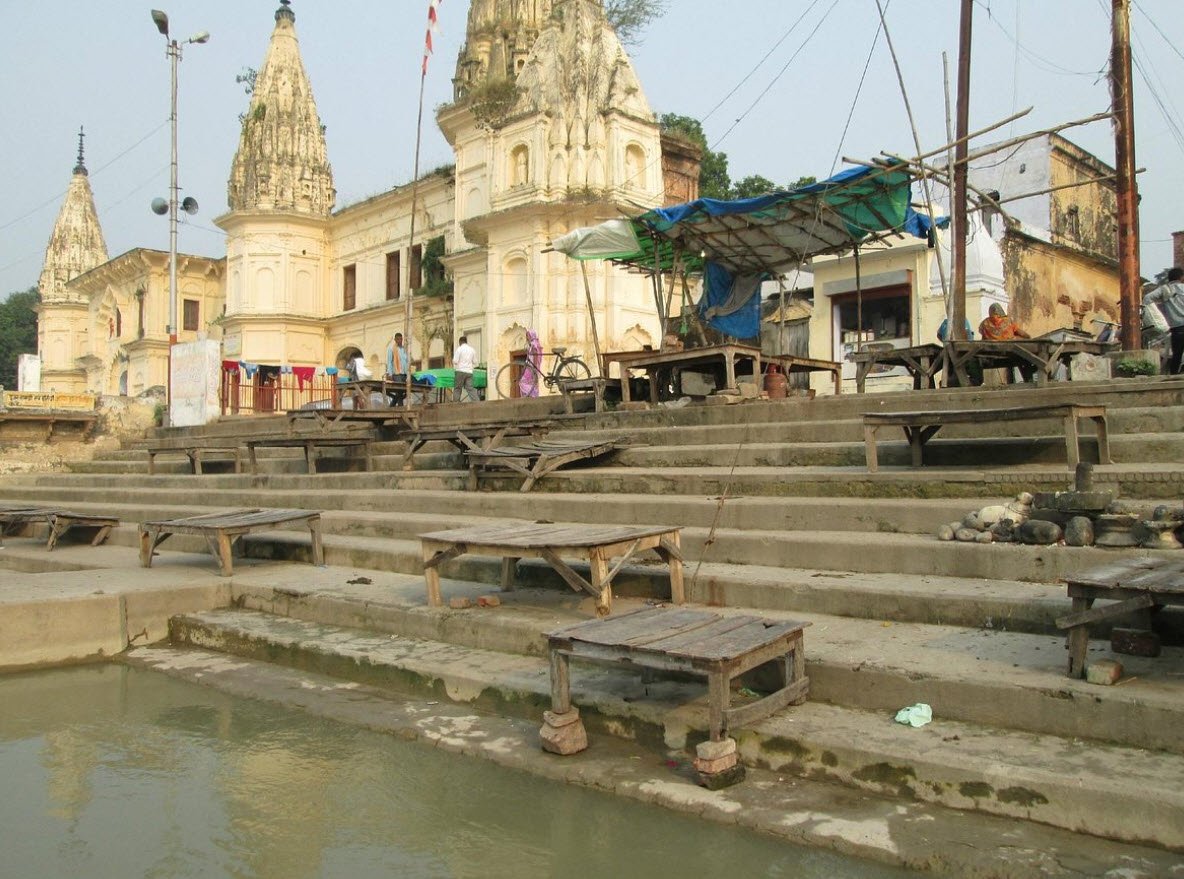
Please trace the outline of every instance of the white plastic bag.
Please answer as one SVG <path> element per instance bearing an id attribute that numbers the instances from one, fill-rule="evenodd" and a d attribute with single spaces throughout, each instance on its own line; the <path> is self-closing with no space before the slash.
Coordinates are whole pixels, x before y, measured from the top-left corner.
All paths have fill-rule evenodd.
<path id="1" fill-rule="evenodd" d="M 1159 335 L 1167 335 L 1170 330 L 1169 325 L 1161 309 L 1154 303 L 1143 303 L 1141 310 L 1141 319 L 1142 327 L 1145 332 L 1153 332 Z"/>
<path id="2" fill-rule="evenodd" d="M 358 357 L 354 360 L 357 378 L 360 380 L 368 380 L 373 378 L 373 372 L 366 366 L 364 358 Z"/>

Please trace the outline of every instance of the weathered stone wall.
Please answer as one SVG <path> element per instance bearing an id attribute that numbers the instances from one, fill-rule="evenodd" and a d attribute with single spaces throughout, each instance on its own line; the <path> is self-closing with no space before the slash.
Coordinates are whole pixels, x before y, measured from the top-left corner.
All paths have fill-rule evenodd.
<path id="1" fill-rule="evenodd" d="M 100 400 L 98 422 L 92 440 L 84 441 L 68 433 L 56 434 L 51 443 L 44 442 L 44 427 L 34 424 L 29 426 L 26 441 L 20 432 L 11 433 L 11 438 L 0 445 L 0 474 L 32 472 L 68 471 L 70 464 L 92 460 L 97 454 L 117 450 L 127 441 L 138 439 L 155 426 L 156 408 L 164 396 L 150 393 L 137 398 L 121 397 L 105 397 Z"/>

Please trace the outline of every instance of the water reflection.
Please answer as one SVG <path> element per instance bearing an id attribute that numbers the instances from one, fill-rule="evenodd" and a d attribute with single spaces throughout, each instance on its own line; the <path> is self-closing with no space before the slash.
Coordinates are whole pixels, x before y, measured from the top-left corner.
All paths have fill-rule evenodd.
<path id="1" fill-rule="evenodd" d="M 576 788 L 561 786 L 419 745 L 223 694 L 143 670 L 107 666 L 0 678 L 0 770 L 7 782 L 0 813 L 5 842 L 0 851 L 0 876 L 177 877 L 440 877 L 721 875 L 791 877 L 895 876 L 903 874 L 791 848 L 772 840 Z"/>

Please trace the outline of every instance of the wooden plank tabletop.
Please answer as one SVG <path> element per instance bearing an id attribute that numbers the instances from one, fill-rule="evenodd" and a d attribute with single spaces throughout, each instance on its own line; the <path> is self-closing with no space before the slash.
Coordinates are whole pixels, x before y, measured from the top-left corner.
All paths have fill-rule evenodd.
<path id="1" fill-rule="evenodd" d="M 261 509 L 257 508 L 220 512 L 191 517 L 163 520 L 155 520 L 142 523 L 142 526 L 167 527 L 203 527 L 214 528 L 254 526 L 306 519 L 320 515 L 320 510 L 286 509 Z"/>
<path id="2" fill-rule="evenodd" d="M 591 457 L 614 450 L 620 446 L 623 440 L 616 439 L 596 442 L 553 440 L 544 440 L 516 446 L 512 445 L 503 445 L 491 450 L 473 451 L 467 453 L 472 457 L 487 457 L 491 458 L 506 457 L 528 458 L 543 455 L 555 455 L 579 452 L 586 452 Z"/>
<path id="3" fill-rule="evenodd" d="M 493 546 L 532 549 L 558 546 L 589 547 L 605 545 L 678 531 L 680 526 L 644 526 L 577 524 L 539 524 L 524 522 L 514 522 L 491 526 L 475 526 L 421 534 L 420 539 L 463 544 L 470 547 Z"/>
<path id="4" fill-rule="evenodd" d="M 883 412 L 864 413 L 863 420 L 892 424 L 898 420 L 922 423 L 936 423 L 940 422 L 990 420 L 1021 420 L 1045 417 L 1062 417 L 1074 410 L 1097 410 L 1104 414 L 1105 406 L 1064 403 L 1035 406 L 988 409 Z"/>
<path id="5" fill-rule="evenodd" d="M 1113 562 L 1064 578 L 1067 585 L 1111 589 L 1118 588 L 1168 594 L 1184 594 L 1184 559 L 1164 559 L 1152 557 L 1143 557 Z"/>
<path id="6" fill-rule="evenodd" d="M 614 617 L 576 624 L 550 633 L 549 638 L 619 648 L 633 652 L 644 652 L 704 660 L 723 661 L 737 658 L 804 628 L 808 623 L 789 621 L 772 621 L 749 615 L 726 616 L 705 611 L 678 609 L 652 608 Z"/>

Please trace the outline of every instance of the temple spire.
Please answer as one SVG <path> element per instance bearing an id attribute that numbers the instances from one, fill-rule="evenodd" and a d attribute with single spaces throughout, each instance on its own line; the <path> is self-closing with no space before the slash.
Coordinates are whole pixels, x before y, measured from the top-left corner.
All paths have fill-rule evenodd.
<path id="1" fill-rule="evenodd" d="M 47 248 L 39 283 L 40 294 L 43 304 L 73 300 L 66 288 L 66 284 L 75 277 L 108 261 L 108 255 L 83 158 L 83 132 L 80 128 L 78 158 L 69 187 L 58 216 Z"/>
<path id="2" fill-rule="evenodd" d="M 228 204 L 232 211 L 289 211 L 327 218 L 335 203 L 335 193 L 323 130 L 317 111 L 310 83 L 301 59 L 290 0 L 283 0 L 275 15 L 275 25 L 266 56 L 256 81 L 249 108 L 243 120 L 239 146 L 235 154 L 228 186 Z"/>

